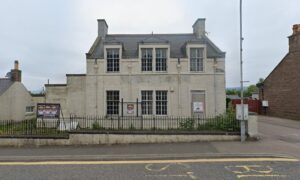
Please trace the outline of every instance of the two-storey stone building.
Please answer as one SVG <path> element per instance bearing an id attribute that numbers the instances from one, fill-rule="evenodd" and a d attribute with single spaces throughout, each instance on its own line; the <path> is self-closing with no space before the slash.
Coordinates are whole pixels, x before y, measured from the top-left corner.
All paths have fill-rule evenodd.
<path id="1" fill-rule="evenodd" d="M 193 33 L 175 34 L 108 34 L 108 26 L 105 20 L 99 18 L 98 23 L 98 35 L 94 43 L 86 55 L 86 74 L 67 74 L 67 84 L 46 84 L 46 102 L 51 103 L 60 103 L 64 114 L 91 115 L 159 115 L 178 116 L 205 115 L 215 115 L 225 112 L 225 53 L 220 50 L 214 43 L 209 40 L 205 33 L 205 19 L 197 19 L 193 26 Z"/>

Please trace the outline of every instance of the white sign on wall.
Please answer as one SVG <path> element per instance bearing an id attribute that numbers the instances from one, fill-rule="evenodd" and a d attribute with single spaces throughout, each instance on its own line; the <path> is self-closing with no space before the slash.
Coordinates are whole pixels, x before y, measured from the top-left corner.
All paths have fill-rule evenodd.
<path id="1" fill-rule="evenodd" d="M 269 105 L 268 106 L 268 101 L 264 100 L 262 102 L 262 106 L 264 107 L 268 107 Z"/>
<path id="2" fill-rule="evenodd" d="M 127 104 L 127 114 L 133 114 L 134 112 L 134 104 Z"/>
<path id="3" fill-rule="evenodd" d="M 203 102 L 193 102 L 193 112 L 196 113 L 200 113 L 204 112 L 204 106 Z"/>

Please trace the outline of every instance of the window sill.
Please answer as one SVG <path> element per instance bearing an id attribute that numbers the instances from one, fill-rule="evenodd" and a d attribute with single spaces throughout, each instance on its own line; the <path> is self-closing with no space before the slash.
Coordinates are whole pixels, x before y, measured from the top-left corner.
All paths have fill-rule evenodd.
<path id="1" fill-rule="evenodd" d="M 106 71 L 106 73 L 120 73 L 120 71 Z"/>
<path id="2" fill-rule="evenodd" d="M 143 73 L 147 74 L 148 72 L 148 74 L 155 73 L 168 73 L 168 71 L 141 71 L 141 73 Z"/>
<path id="3" fill-rule="evenodd" d="M 35 113 L 33 112 L 25 112 L 26 117 L 27 116 L 32 115 Z"/>
<path id="4" fill-rule="evenodd" d="M 191 73 L 199 73 L 197 74 L 205 73 L 205 71 L 188 71 Z"/>

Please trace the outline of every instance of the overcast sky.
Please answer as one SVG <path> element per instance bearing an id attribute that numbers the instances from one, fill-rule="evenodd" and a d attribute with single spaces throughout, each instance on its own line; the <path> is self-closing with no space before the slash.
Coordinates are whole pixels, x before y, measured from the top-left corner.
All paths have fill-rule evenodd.
<path id="1" fill-rule="evenodd" d="M 86 73 L 85 56 L 97 35 L 97 19 L 106 19 L 109 27 L 109 33 L 167 33 L 191 33 L 194 21 L 198 18 L 206 18 L 206 30 L 210 39 L 222 50 L 226 52 L 226 87 L 239 87 L 239 0 L 149 0 L 145 1 L 141 0 L 33 0 L 0 0 L 0 77 L 4 77 L 7 72 L 13 67 L 14 60 L 19 60 L 25 86 L 30 90 L 40 90 L 49 78 L 51 83 L 65 83 L 67 73 Z M 244 74 L 245 80 L 249 80 L 251 84 L 255 84 L 261 76 L 265 78 L 280 61 L 288 51 L 288 37 L 292 32 L 292 25 L 300 22 L 300 0 L 243 0 L 244 56 Z"/>

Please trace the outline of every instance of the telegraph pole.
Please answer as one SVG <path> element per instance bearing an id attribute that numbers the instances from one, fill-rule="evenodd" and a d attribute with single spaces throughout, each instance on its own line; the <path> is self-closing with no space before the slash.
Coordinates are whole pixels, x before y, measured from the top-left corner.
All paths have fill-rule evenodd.
<path id="1" fill-rule="evenodd" d="M 242 54 L 243 52 L 243 48 L 242 43 L 243 45 L 242 27 L 242 0 L 240 0 L 240 76 L 241 94 L 241 98 L 242 114 L 242 118 L 240 124 L 241 142 L 244 142 L 246 139 L 246 135 L 245 130 L 246 130 L 245 126 L 244 111 L 244 93 L 243 76 L 243 58 Z"/>

